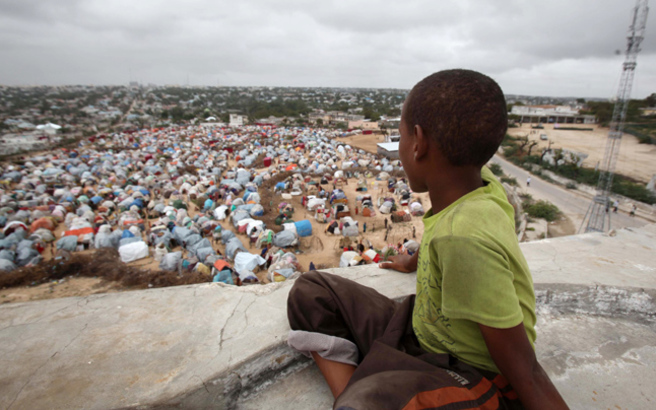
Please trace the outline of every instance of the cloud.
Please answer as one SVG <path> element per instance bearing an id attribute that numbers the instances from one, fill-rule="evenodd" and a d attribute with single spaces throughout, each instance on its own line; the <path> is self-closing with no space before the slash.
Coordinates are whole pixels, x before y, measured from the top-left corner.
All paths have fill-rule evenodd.
<path id="1" fill-rule="evenodd" d="M 440 69 L 462 67 L 480 70 L 498 79 L 507 92 L 545 95 L 608 96 L 620 74 L 622 58 L 615 55 L 615 50 L 624 50 L 632 5 L 612 0 L 549 1 L 511 0 L 500 2 L 472 0 L 382 2 L 370 0 L 327 0 L 320 2 L 297 0 L 186 1 L 0 0 L 0 77 L 5 84 L 125 84 L 131 78 L 147 83 L 176 84 L 213 85 L 329 86 L 409 88 L 424 76 Z M 654 92 L 656 31 L 648 28 L 639 61 L 633 96 L 643 97 Z"/>

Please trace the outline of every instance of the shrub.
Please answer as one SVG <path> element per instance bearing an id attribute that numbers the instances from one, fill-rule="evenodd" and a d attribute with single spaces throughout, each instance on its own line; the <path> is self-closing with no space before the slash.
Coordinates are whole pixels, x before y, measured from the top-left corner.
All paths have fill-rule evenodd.
<path id="1" fill-rule="evenodd" d="M 622 178 L 616 178 L 611 189 L 612 192 L 622 195 L 641 202 L 647 203 L 652 205 L 656 203 L 656 196 L 643 185 L 626 180 Z"/>
<path id="2" fill-rule="evenodd" d="M 499 164 L 495 163 L 490 163 L 489 166 L 490 171 L 494 174 L 494 175 L 499 176 L 503 175 L 503 171 L 501 166 Z"/>
<path id="3" fill-rule="evenodd" d="M 616 194 L 622 195 L 637 201 L 643 202 L 649 204 L 656 204 L 656 195 L 649 191 L 644 184 L 637 183 L 629 178 L 615 173 L 613 184 L 611 191 Z M 551 171 L 556 174 L 572 180 L 577 184 L 584 184 L 594 187 L 598 184 L 600 173 L 596 170 L 590 168 L 578 167 L 574 164 L 566 164 L 556 167 L 543 163 L 541 165 L 542 169 Z M 535 176 L 540 178 L 547 182 L 556 182 L 532 164 L 540 163 L 539 156 L 527 156 L 521 157 L 514 155 L 518 152 L 518 148 L 513 137 L 507 136 L 502 144 L 505 147 L 504 154 L 507 160 L 523 168 L 532 172 Z M 501 178 L 501 181 L 517 186 L 516 181 Z M 573 182 L 565 186 L 569 189 L 575 189 L 576 187 L 572 187 Z"/>
<path id="4" fill-rule="evenodd" d="M 561 213 L 559 209 L 554 205 L 544 200 L 540 200 L 534 203 L 531 203 L 527 201 L 523 204 L 524 209 L 527 213 L 531 217 L 544 219 L 549 222 L 555 221 Z"/>
<path id="5" fill-rule="evenodd" d="M 519 146 L 515 145 L 509 145 L 504 148 L 504 156 L 507 157 L 513 157 L 518 152 L 519 148 Z"/>
<path id="6" fill-rule="evenodd" d="M 513 177 L 509 177 L 503 176 L 505 177 L 501 177 L 500 180 L 502 183 L 506 183 L 513 186 L 518 186 L 518 184 L 517 180 Z"/>
<path id="7" fill-rule="evenodd" d="M 513 137 L 508 134 L 507 133 L 502 141 L 501 146 L 505 146 L 503 147 L 510 146 L 515 146 L 517 138 L 515 137 Z"/>

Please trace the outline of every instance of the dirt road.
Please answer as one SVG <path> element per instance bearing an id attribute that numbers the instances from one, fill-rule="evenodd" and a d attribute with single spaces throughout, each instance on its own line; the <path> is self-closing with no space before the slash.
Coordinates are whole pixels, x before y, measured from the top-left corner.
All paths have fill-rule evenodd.
<path id="1" fill-rule="evenodd" d="M 541 199 L 550 202 L 558 207 L 571 220 L 578 231 L 590 204 L 591 200 L 585 196 L 572 190 L 568 190 L 547 182 L 537 177 L 532 176 L 530 187 L 526 188 L 526 182 L 528 175 L 527 171 L 512 164 L 500 157 L 496 156 L 491 161 L 500 165 L 505 173 L 510 176 L 515 177 L 520 185 L 517 189 L 521 192 L 525 192 L 531 194 L 534 199 Z M 645 225 L 649 222 L 639 217 L 631 217 L 621 211 L 620 213 L 611 215 L 611 227 L 616 229 L 626 227 L 640 227 Z"/>
<path id="2" fill-rule="evenodd" d="M 538 153 L 551 142 L 551 148 L 562 148 L 590 155 L 583 161 L 583 166 L 593 168 L 603 159 L 608 133 L 608 128 L 603 128 L 596 125 L 572 125 L 579 128 L 593 128 L 593 131 L 576 131 L 556 129 L 553 124 L 545 124 L 545 130 L 532 130 L 529 124 L 525 124 L 518 128 L 509 128 L 508 133 L 512 136 L 528 136 L 531 141 L 538 141 L 538 146 L 533 149 L 532 153 Z M 619 155 L 615 172 L 627 176 L 647 184 L 656 172 L 656 145 L 640 144 L 637 138 L 629 134 L 623 134 Z M 540 140 L 541 133 L 547 135 L 547 140 Z M 530 131 L 536 131 L 533 135 Z"/>

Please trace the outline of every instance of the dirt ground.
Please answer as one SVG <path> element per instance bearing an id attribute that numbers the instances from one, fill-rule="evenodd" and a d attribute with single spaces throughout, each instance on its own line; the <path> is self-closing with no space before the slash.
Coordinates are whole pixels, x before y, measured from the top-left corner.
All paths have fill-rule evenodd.
<path id="1" fill-rule="evenodd" d="M 528 136 L 531 141 L 539 141 L 538 147 L 533 148 L 533 153 L 539 153 L 543 147 L 547 147 L 549 142 L 552 141 L 552 148 L 562 148 L 588 154 L 588 158 L 583 163 L 584 167 L 594 168 L 604 158 L 608 129 L 596 125 L 578 124 L 570 126 L 582 128 L 594 128 L 594 131 L 572 131 L 555 129 L 553 124 L 544 124 L 545 129 L 539 130 L 533 130 L 528 123 L 518 128 L 509 128 L 508 133 L 513 136 Z M 656 145 L 640 144 L 636 137 L 625 133 L 622 138 L 618 160 L 616 167 L 616 172 L 647 184 L 656 173 Z M 546 134 L 549 139 L 545 141 L 540 139 L 540 134 Z"/>
<path id="2" fill-rule="evenodd" d="M 385 142 L 385 137 L 381 134 L 376 134 L 364 135 L 360 134 L 342 138 L 340 140 L 350 145 L 364 150 L 371 153 L 376 154 L 377 152 L 377 144 L 380 143 Z"/>
<path id="3" fill-rule="evenodd" d="M 36 300 L 50 299 L 67 297 L 92 295 L 94 294 L 116 292 L 124 290 L 117 282 L 106 281 L 100 278 L 76 277 L 70 277 L 65 279 L 42 284 L 37 286 L 8 288 L 0 290 L 0 304 L 8 303 L 25 302 Z"/>

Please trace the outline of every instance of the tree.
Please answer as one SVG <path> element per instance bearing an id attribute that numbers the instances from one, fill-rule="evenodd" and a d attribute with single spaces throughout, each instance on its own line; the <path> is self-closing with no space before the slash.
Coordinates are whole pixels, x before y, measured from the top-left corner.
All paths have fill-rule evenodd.
<path id="1" fill-rule="evenodd" d="M 551 151 L 552 140 L 548 142 L 548 147 L 543 149 L 543 150 L 540 156 L 540 165 L 543 161 L 543 159 L 545 155 Z"/>
<path id="2" fill-rule="evenodd" d="M 531 141 L 528 147 L 528 154 L 529 158 L 531 156 L 531 152 L 533 148 L 539 144 L 539 141 L 535 140 L 533 141 Z"/>
<path id="3" fill-rule="evenodd" d="M 521 137 L 518 138 L 519 143 L 520 141 L 519 151 L 522 152 L 523 150 L 529 143 L 528 135 Z"/>
<path id="4" fill-rule="evenodd" d="M 558 162 L 564 158 L 564 156 L 563 149 L 561 148 L 554 150 L 554 165 L 556 169 L 557 169 L 559 165 Z"/>
<path id="5" fill-rule="evenodd" d="M 647 102 L 648 107 L 655 107 L 656 105 L 656 93 L 653 93 L 644 100 Z"/>
<path id="6" fill-rule="evenodd" d="M 583 114 L 587 114 L 596 115 L 597 119 L 602 126 L 606 126 L 612 118 L 613 108 L 613 104 L 609 102 L 594 102 L 592 101 L 587 104 L 590 109 L 585 111 L 583 110 L 580 112 Z"/>
<path id="7" fill-rule="evenodd" d="M 316 125 L 319 126 L 323 126 L 324 124 L 323 119 L 320 118 L 316 120 Z"/>
<path id="8" fill-rule="evenodd" d="M 387 138 L 388 133 L 388 129 L 386 124 L 385 123 L 381 123 L 379 127 L 382 134 L 386 136 Z"/>

